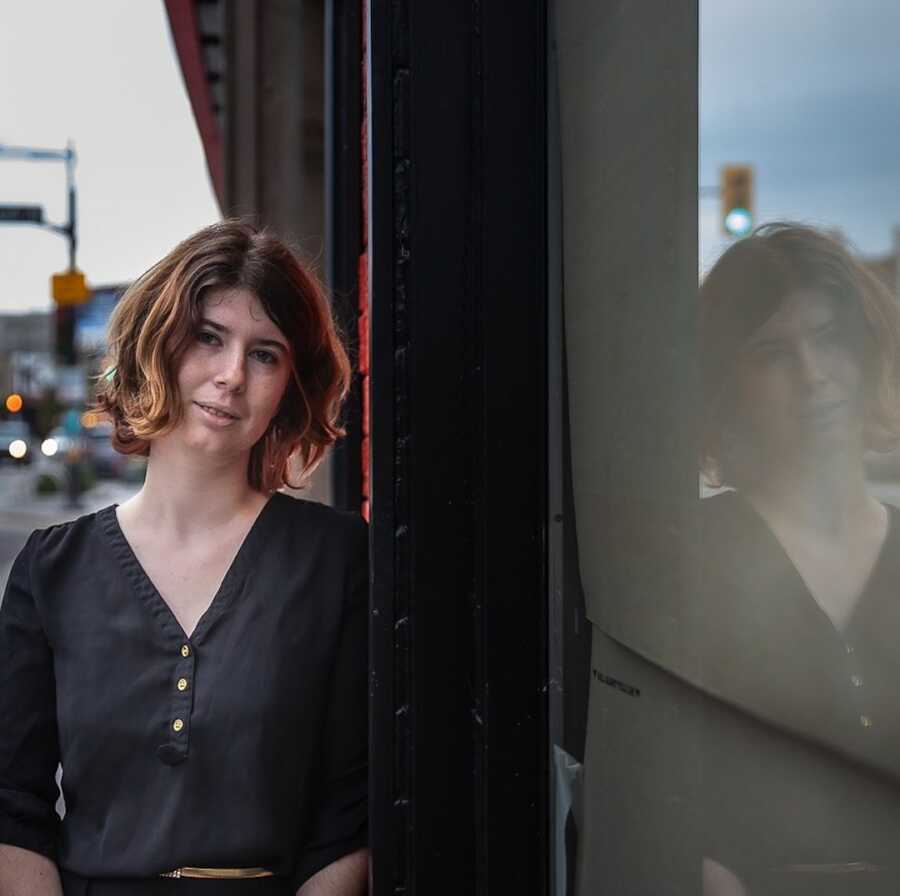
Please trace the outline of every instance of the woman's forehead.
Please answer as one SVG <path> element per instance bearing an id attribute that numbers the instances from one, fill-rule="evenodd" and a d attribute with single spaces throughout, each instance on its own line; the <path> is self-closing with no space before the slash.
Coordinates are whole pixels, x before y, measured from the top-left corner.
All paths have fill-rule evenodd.
<path id="1" fill-rule="evenodd" d="M 212 290 L 203 297 L 200 307 L 202 317 L 225 326 L 229 329 L 250 332 L 261 337 L 270 336 L 283 336 L 282 331 L 267 314 L 262 303 L 256 294 L 246 288 L 235 287 Z"/>
<path id="2" fill-rule="evenodd" d="M 749 341 L 753 342 L 775 338 L 782 338 L 800 334 L 826 326 L 837 317 L 837 303 L 834 297 L 823 290 L 811 288 L 794 290 L 786 296 L 784 300 L 772 315 L 754 332 Z"/>

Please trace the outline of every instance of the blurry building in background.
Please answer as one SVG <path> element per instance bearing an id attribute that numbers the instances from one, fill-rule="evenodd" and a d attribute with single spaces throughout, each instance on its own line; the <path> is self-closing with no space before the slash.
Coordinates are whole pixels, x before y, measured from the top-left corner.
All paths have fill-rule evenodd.
<path id="1" fill-rule="evenodd" d="M 73 349 L 77 364 L 62 368 L 58 362 L 56 341 L 58 337 L 55 314 L 51 311 L 0 315 L 0 396 L 18 392 L 25 400 L 23 415 L 35 429 L 44 432 L 52 426 L 62 406 L 70 405 L 82 408 L 90 401 L 94 379 L 99 372 L 107 349 L 106 332 L 110 315 L 126 286 L 120 284 L 92 288 L 89 300 L 74 309 Z M 39 404 L 42 413 L 36 413 Z"/>
<path id="2" fill-rule="evenodd" d="M 54 318 L 49 312 L 33 312 L 22 314 L 0 314 L 0 392 L 20 391 L 24 394 L 30 394 L 36 391 L 46 379 L 48 369 L 52 368 L 54 333 Z"/>
<path id="3" fill-rule="evenodd" d="M 86 367 L 89 375 L 97 374 L 107 349 L 107 328 L 110 316 L 119 299 L 127 287 L 127 283 L 112 285 L 92 287 L 90 299 L 85 303 L 76 307 L 74 332 L 75 348 L 79 358 Z"/>

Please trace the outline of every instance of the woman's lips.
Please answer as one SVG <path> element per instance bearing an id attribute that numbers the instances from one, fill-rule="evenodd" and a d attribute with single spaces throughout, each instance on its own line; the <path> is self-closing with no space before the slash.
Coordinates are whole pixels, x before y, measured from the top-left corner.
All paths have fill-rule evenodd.
<path id="1" fill-rule="evenodd" d="M 226 424 L 236 422 L 239 418 L 238 416 L 215 406 L 197 402 L 194 402 L 207 418 L 215 421 L 220 424 Z"/>
<path id="2" fill-rule="evenodd" d="M 821 402 L 817 403 L 802 410 L 798 415 L 800 419 L 812 422 L 817 422 L 829 420 L 843 410 L 846 402 L 842 400 L 832 400 L 834 401 Z"/>

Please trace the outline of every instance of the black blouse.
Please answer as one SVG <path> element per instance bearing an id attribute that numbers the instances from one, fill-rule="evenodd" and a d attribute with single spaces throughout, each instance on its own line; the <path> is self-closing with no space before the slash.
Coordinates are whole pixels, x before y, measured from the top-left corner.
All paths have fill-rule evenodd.
<path id="1" fill-rule="evenodd" d="M 591 714 L 585 771 L 583 877 L 587 885 L 623 894 L 663 893 L 667 896 L 696 896 L 702 891 L 701 872 L 704 857 L 715 860 L 738 876 L 748 893 L 760 896 L 897 896 L 900 885 L 900 511 L 888 506 L 889 528 L 877 562 L 845 628 L 839 632 L 823 612 L 777 538 L 748 502 L 733 492 L 700 502 L 699 587 L 677 608 L 682 665 L 660 666 L 595 629 L 593 633 Z"/>
<path id="2" fill-rule="evenodd" d="M 69 871 L 88 876 L 151 876 L 180 866 L 269 868 L 298 886 L 319 869 L 367 843 L 367 534 L 360 517 L 276 493 L 258 516 L 209 607 L 189 638 L 142 568 L 118 525 L 115 506 L 33 534 L 14 564 L 0 612 L 0 841 L 44 854 Z M 66 813 L 61 823 L 55 812 L 57 763 L 62 764 Z"/>
<path id="3" fill-rule="evenodd" d="M 696 704 L 694 754 L 700 770 L 697 806 L 704 825 L 703 852 L 737 873 L 750 892 L 770 894 L 894 894 L 900 890 L 896 835 L 900 827 L 900 641 L 900 511 L 888 506 L 889 529 L 876 563 L 844 631 L 838 631 L 820 608 L 776 537 L 749 504 L 734 493 L 703 501 L 706 556 L 706 586 L 698 603 L 703 619 L 698 646 L 707 689 L 732 705 L 733 711 L 709 701 Z"/>
<path id="4" fill-rule="evenodd" d="M 693 642 L 703 670 L 701 687 L 750 714 L 900 780 L 900 714 L 896 706 L 900 695 L 900 511 L 888 506 L 888 533 L 869 578 L 844 631 L 839 633 L 817 603 L 778 540 L 758 514 L 738 495 L 730 492 L 703 502 L 704 586 L 692 607 L 696 621 Z"/>

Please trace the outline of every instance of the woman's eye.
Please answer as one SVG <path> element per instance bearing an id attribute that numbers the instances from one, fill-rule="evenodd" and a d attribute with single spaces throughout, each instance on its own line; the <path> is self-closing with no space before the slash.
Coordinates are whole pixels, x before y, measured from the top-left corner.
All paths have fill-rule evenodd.
<path id="1" fill-rule="evenodd" d="M 784 348 L 773 347 L 772 348 L 762 349 L 754 353 L 754 357 L 757 363 L 764 364 L 779 363 L 787 358 L 788 353 Z"/>
<path id="2" fill-rule="evenodd" d="M 277 357 L 269 351 L 258 349 L 253 352 L 253 355 L 264 364 L 273 364 L 277 363 Z"/>
<path id="3" fill-rule="evenodd" d="M 197 340 L 203 344 L 214 345 L 218 343 L 219 339 L 217 335 L 209 331 L 204 331 L 202 330 L 197 332 Z"/>

